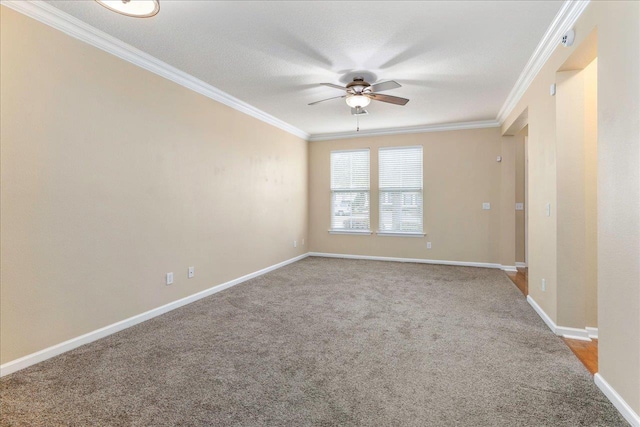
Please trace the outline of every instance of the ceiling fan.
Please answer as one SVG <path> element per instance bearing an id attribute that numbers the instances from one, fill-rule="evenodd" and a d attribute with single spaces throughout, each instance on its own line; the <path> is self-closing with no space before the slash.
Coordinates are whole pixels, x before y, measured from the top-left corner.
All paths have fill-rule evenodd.
<path id="1" fill-rule="evenodd" d="M 361 77 L 354 77 L 352 82 L 349 83 L 344 87 L 330 83 L 319 83 L 322 85 L 345 91 L 346 94 L 310 103 L 309 105 L 314 105 L 326 101 L 336 99 L 346 99 L 346 103 L 352 108 L 352 114 L 356 115 L 367 114 L 365 108 L 372 100 L 385 102 L 397 105 L 406 105 L 409 99 L 378 93 L 383 91 L 400 88 L 400 84 L 392 80 L 371 84 L 367 82 Z"/>

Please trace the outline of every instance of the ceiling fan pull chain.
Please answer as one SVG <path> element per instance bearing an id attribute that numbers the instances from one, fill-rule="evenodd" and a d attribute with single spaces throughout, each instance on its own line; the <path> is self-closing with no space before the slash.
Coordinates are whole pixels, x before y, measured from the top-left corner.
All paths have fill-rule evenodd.
<path id="1" fill-rule="evenodd" d="M 359 115 L 356 115 L 357 128 L 357 132 L 359 132 Z"/>

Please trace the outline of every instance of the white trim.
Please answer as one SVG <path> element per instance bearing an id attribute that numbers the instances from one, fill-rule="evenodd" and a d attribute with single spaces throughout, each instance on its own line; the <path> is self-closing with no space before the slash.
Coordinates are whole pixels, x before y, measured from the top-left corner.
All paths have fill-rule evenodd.
<path id="1" fill-rule="evenodd" d="M 589 4 L 589 0 L 566 0 L 542 38 L 526 65 L 497 115 L 496 121 L 502 125 L 522 97 L 539 72 L 555 50 L 560 44 L 562 36 L 574 25 L 579 17 Z"/>
<path id="2" fill-rule="evenodd" d="M 367 151 L 371 151 L 370 147 L 366 147 L 364 148 L 344 149 L 335 150 L 331 150 L 330 153 L 347 153 L 356 152 Z"/>
<path id="3" fill-rule="evenodd" d="M 554 334 L 566 338 L 587 341 L 591 341 L 591 339 L 587 329 L 583 329 L 568 327 L 558 326 L 535 301 L 529 294 L 526 299 L 532 307 Z"/>
<path id="4" fill-rule="evenodd" d="M 585 330 L 587 331 L 589 338 L 594 339 L 598 339 L 598 328 L 596 327 L 586 327 Z"/>
<path id="5" fill-rule="evenodd" d="M 108 34 L 103 32 L 41 0 L 2 0 L 1 4 L 65 33 L 71 36 L 160 76 L 232 108 L 285 131 L 306 140 L 310 138 L 309 134 L 245 102 L 240 100 L 217 88 L 146 53 Z"/>
<path id="6" fill-rule="evenodd" d="M 512 272 L 517 273 L 517 269 L 516 266 L 508 266 L 502 265 L 501 268 L 503 271 L 508 272 Z"/>
<path id="7" fill-rule="evenodd" d="M 428 264 L 445 265 L 462 266 L 501 269 L 501 265 L 499 264 L 475 262 L 453 261 L 407 258 L 385 257 L 379 256 L 356 255 L 348 254 L 328 253 L 310 252 L 307 255 L 314 257 L 339 258 L 347 259 L 370 260 L 381 261 L 398 262 L 419 263 Z"/>
<path id="8" fill-rule="evenodd" d="M 20 358 L 0 365 L 0 377 L 10 374 L 71 350 L 115 333 L 188 304 L 196 301 L 246 281 L 262 275 L 310 256 L 306 253 L 301 255 L 216 286 L 145 312 L 71 339 Z"/>
<path id="9" fill-rule="evenodd" d="M 480 121 L 424 125 L 404 127 L 380 129 L 364 130 L 357 132 L 352 131 L 320 134 L 314 134 L 309 137 L 309 141 L 320 141 L 355 138 L 362 137 L 369 137 L 385 135 L 410 134 L 432 132 L 486 128 L 493 128 L 501 126 L 496 120 L 486 120 Z"/>
<path id="10" fill-rule="evenodd" d="M 588 341 L 592 341 L 586 329 L 582 329 L 569 327 L 556 326 L 556 334 L 565 338 L 579 340 Z"/>
<path id="11" fill-rule="evenodd" d="M 524 262 L 516 262 L 515 264 L 516 268 L 526 268 L 527 266 L 528 265 Z"/>
<path id="12" fill-rule="evenodd" d="M 640 417 L 602 376 L 599 372 L 594 375 L 594 381 L 597 386 L 602 392 L 611 402 L 614 406 L 631 426 L 636 427 L 640 427 Z"/>
<path id="13" fill-rule="evenodd" d="M 332 229 L 328 230 L 329 234 L 344 235 L 371 235 L 373 231 L 367 230 L 360 230 L 362 231 L 354 230 L 330 230 Z"/>
<path id="14" fill-rule="evenodd" d="M 590 0 L 566 0 L 539 43 L 494 120 L 434 124 L 392 128 L 319 134 L 312 135 L 220 90 L 213 86 L 150 55 L 54 7 L 42 0 L 1 0 L 1 4 L 63 32 L 71 36 L 203 95 L 255 118 L 308 141 L 319 141 L 360 137 L 486 128 L 500 127 L 515 107 L 529 86 L 558 45 L 562 35 L 573 26 L 588 4 Z"/>
<path id="15" fill-rule="evenodd" d="M 378 236 L 385 237 L 419 237 L 417 238 L 426 236 L 426 233 L 418 232 L 394 232 L 380 231 L 375 232 Z"/>
<path id="16" fill-rule="evenodd" d="M 424 144 L 415 144 L 417 145 L 397 146 L 390 146 L 380 147 L 378 148 L 378 152 L 384 151 L 403 150 L 408 149 L 419 148 L 423 149 L 424 148 Z"/>
<path id="17" fill-rule="evenodd" d="M 551 330 L 555 335 L 556 333 L 557 327 L 555 323 L 544 311 L 535 301 L 531 296 L 532 295 L 527 295 L 527 301 L 533 308 L 539 316 Z"/>

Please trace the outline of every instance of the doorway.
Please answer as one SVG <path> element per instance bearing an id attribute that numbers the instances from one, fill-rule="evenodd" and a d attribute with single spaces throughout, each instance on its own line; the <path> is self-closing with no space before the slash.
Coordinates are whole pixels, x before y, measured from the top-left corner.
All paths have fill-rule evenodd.
<path id="1" fill-rule="evenodd" d="M 527 245 L 528 241 L 527 224 L 528 220 L 527 215 L 527 195 L 528 191 L 527 186 L 528 182 L 527 178 L 528 168 L 527 144 L 528 134 L 528 124 L 516 135 L 515 148 L 516 175 L 515 196 L 516 203 L 515 210 L 515 222 L 516 252 L 515 256 L 516 266 L 519 269 L 527 268 L 528 250 Z"/>

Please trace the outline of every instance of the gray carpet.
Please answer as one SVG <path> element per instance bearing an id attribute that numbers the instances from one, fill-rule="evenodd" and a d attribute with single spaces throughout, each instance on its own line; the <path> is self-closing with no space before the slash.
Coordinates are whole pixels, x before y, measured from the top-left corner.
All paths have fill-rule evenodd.
<path id="1" fill-rule="evenodd" d="M 503 272 L 490 269 L 334 259 L 308 258 L 2 379 L 0 383 L 2 425 L 137 426 L 229 426 L 622 426 L 627 424 L 595 386 L 590 375 L 561 340 L 550 332 Z"/>

